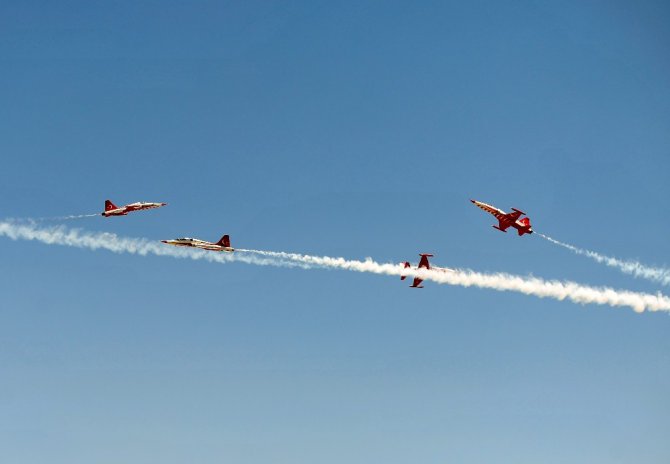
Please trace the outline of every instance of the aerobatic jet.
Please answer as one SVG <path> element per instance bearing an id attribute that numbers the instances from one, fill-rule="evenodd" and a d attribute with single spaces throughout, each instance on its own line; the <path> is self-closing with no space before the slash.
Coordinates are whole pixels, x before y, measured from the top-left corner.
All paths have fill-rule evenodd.
<path id="1" fill-rule="evenodd" d="M 418 255 L 422 258 L 420 259 L 419 265 L 415 269 L 419 270 L 423 269 L 444 272 L 453 272 L 453 269 L 447 268 L 435 267 L 431 265 L 428 258 L 434 255 L 430 254 L 423 253 Z M 422 288 L 424 287 L 420 284 L 425 280 L 418 277 L 414 277 L 413 282 L 410 288 Z M 404 261 L 406 262 L 402 263 L 405 269 L 413 267 L 408 261 Z M 407 276 L 401 274 L 401 280 L 405 280 Z"/>
<path id="2" fill-rule="evenodd" d="M 529 217 L 519 218 L 527 213 L 525 213 L 513 207 L 511 213 L 507 213 L 495 207 L 485 203 L 474 200 L 469 200 L 474 204 L 483 210 L 488 212 L 497 218 L 499 222 L 498 226 L 494 225 L 492 227 L 501 231 L 504 232 L 511 226 L 517 229 L 518 235 L 521 236 L 525 234 L 532 234 L 533 232 Z"/>
<path id="3" fill-rule="evenodd" d="M 105 200 L 105 211 L 100 214 L 105 217 L 116 216 L 121 216 L 126 215 L 130 212 L 138 211 L 141 210 L 158 208 L 167 205 L 167 203 L 155 203 L 139 202 L 133 203 L 120 207 L 118 207 L 109 200 Z"/>
<path id="4" fill-rule="evenodd" d="M 162 240 L 163 243 L 175 246 L 193 247 L 211 251 L 228 252 L 232 252 L 236 250 L 231 247 L 230 239 L 229 235 L 224 235 L 218 242 L 214 243 L 205 241 L 198 239 L 185 237 L 172 240 Z"/>

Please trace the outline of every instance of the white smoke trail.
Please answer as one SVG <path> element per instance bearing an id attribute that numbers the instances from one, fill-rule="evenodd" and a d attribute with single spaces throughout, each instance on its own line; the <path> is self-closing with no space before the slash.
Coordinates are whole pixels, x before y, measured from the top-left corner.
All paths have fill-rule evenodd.
<path id="1" fill-rule="evenodd" d="M 286 267 L 343 269 L 351 271 L 398 276 L 403 275 L 414 276 L 444 284 L 493 289 L 501 291 L 514 291 L 542 298 L 546 297 L 558 300 L 568 300 L 582 304 L 590 303 L 604 305 L 629 307 L 638 312 L 649 311 L 670 311 L 670 298 L 660 294 L 654 295 L 614 289 L 589 287 L 572 282 L 546 281 L 541 278 L 516 276 L 502 273 L 484 274 L 469 270 L 454 270 L 450 271 L 405 269 L 400 264 L 378 263 L 369 258 L 364 261 L 257 250 L 237 250 L 243 253 L 218 253 L 196 250 L 175 248 L 145 239 L 121 237 L 114 234 L 88 232 L 62 227 L 39 228 L 33 224 L 19 224 L 0 221 L 0 236 L 6 236 L 14 240 L 35 240 L 40 242 L 95 250 L 102 249 L 118 253 L 165 256 L 180 258 L 201 259 L 213 262 L 225 263 L 238 261 L 253 264 Z"/>
<path id="2" fill-rule="evenodd" d="M 26 222 L 30 223 L 52 221 L 62 221 L 94 217 L 101 217 L 101 213 L 93 213 L 89 214 L 71 215 L 49 217 L 27 218 L 12 218 L 8 221 L 17 222 Z"/>
<path id="3" fill-rule="evenodd" d="M 43 218 L 43 220 L 63 220 L 78 219 L 82 218 L 97 217 L 102 215 L 99 213 L 93 213 L 91 214 L 70 215 L 52 218 Z"/>
<path id="4" fill-rule="evenodd" d="M 290 267 L 307 267 L 297 262 L 284 262 L 280 259 L 259 257 L 248 254 L 222 253 L 207 252 L 203 250 L 178 248 L 141 238 L 120 237 L 114 234 L 102 232 L 88 232 L 77 229 L 69 229 L 63 226 L 58 226 L 43 228 L 38 227 L 34 224 L 25 224 L 3 221 L 0 225 L 0 236 L 5 236 L 14 240 L 33 240 L 48 244 L 52 244 L 94 250 L 102 249 L 117 253 L 129 253 L 143 256 L 152 255 L 194 259 L 220 263 L 237 262 L 259 265 L 266 265 Z"/>
<path id="5" fill-rule="evenodd" d="M 595 261 L 620 270 L 621 272 L 665 285 L 670 285 L 670 269 L 653 267 L 647 266 L 637 261 L 625 260 L 606 256 L 593 251 L 580 248 L 554 239 L 541 233 L 536 234 L 550 242 L 565 248 L 579 255 L 585 256 Z"/>
<path id="6" fill-rule="evenodd" d="M 630 307 L 637 312 L 650 311 L 670 311 L 670 298 L 660 293 L 655 295 L 614 289 L 606 287 L 592 287 L 568 281 L 547 281 L 541 278 L 516 276 L 505 273 L 486 274 L 466 269 L 454 269 L 449 271 L 405 269 L 400 265 L 378 263 L 369 258 L 364 261 L 348 260 L 343 258 L 323 257 L 280 252 L 273 252 L 258 250 L 246 250 L 252 253 L 284 260 L 291 260 L 312 266 L 389 275 L 409 275 L 443 284 L 457 285 L 467 287 L 471 286 L 502 291 L 513 291 L 542 298 L 552 298 L 558 300 L 568 300 L 581 304 L 594 304 Z"/>

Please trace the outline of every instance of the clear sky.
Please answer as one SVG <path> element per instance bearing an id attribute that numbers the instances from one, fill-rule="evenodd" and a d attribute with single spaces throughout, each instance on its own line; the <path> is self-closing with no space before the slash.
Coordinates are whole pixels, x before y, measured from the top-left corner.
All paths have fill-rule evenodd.
<path id="1" fill-rule="evenodd" d="M 394 261 L 416 260 L 418 252 L 434 252 L 434 264 L 562 279 L 649 292 L 668 289 L 628 277 L 533 237 L 492 230 L 493 219 L 468 202 L 469 197 L 529 213 L 536 230 L 576 245 L 655 265 L 670 265 L 670 181 L 670 9 L 666 2 L 576 1 L 522 2 L 33 2 L 19 1 L 0 4 L 0 217 L 38 217 L 101 211 L 104 202 L 166 201 L 169 207 L 121 218 L 92 218 L 69 223 L 86 229 L 159 240 L 184 236 L 213 240 L 228 232 L 235 246 Z M 334 271 L 304 271 L 118 255 L 1 239 L 0 250 L 0 461 L 10 463 L 445 463 L 670 462 L 670 317 L 429 283 L 419 292 L 394 278 Z"/>

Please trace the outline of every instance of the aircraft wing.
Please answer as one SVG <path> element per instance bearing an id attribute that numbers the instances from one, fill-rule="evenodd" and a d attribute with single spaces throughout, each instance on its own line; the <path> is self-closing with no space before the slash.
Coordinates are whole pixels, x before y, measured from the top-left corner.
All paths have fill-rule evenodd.
<path id="1" fill-rule="evenodd" d="M 197 244 L 196 247 L 203 249 L 212 251 L 216 251 L 220 250 L 220 247 L 215 244 Z"/>
<path id="2" fill-rule="evenodd" d="M 508 221 L 504 221 L 501 219 L 499 219 L 499 223 L 497 227 L 496 225 L 491 226 L 501 231 L 506 232 L 506 230 L 510 227 L 511 223 Z"/>
<path id="3" fill-rule="evenodd" d="M 526 214 L 521 211 L 514 208 L 512 208 L 513 211 L 505 215 L 509 220 L 514 221 L 518 220 L 521 215 Z"/>

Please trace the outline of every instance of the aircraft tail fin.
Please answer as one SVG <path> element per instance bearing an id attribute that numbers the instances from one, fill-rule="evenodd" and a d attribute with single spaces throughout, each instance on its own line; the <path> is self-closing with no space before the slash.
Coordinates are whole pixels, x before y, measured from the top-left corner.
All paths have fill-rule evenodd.
<path id="1" fill-rule="evenodd" d="M 427 253 L 422 253 L 418 255 L 421 257 L 418 267 L 419 269 L 426 268 L 424 269 L 429 269 L 431 268 L 430 263 L 428 259 L 429 257 L 433 257 L 433 254 Z"/>
<path id="2" fill-rule="evenodd" d="M 522 229 L 518 229 L 518 235 L 521 236 L 527 233 L 532 235 L 532 230 L 530 220 L 527 216 L 519 220 L 519 222 L 525 227 Z"/>
<path id="3" fill-rule="evenodd" d="M 231 247 L 231 244 L 229 235 L 224 235 L 217 243 L 217 245 L 220 245 L 224 247 Z"/>
<path id="4" fill-rule="evenodd" d="M 105 211 L 109 211 L 111 210 L 118 209 L 118 207 L 109 200 L 106 200 L 105 203 Z"/>

